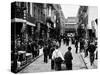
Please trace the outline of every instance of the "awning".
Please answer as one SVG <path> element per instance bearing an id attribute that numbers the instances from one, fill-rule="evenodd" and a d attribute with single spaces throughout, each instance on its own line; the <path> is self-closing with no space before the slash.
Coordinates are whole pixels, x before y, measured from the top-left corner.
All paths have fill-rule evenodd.
<path id="1" fill-rule="evenodd" d="M 27 21 L 26 24 L 33 26 L 34 26 L 36 25 Z"/>
<path id="2" fill-rule="evenodd" d="M 11 22 L 20 22 L 25 23 L 32 26 L 34 26 L 36 25 L 28 21 L 18 18 L 13 18 L 15 19 L 11 19 Z"/>
<path id="3" fill-rule="evenodd" d="M 23 23 L 27 21 L 19 18 L 15 18 L 10 20 L 12 21 L 10 22 L 22 22 Z"/>

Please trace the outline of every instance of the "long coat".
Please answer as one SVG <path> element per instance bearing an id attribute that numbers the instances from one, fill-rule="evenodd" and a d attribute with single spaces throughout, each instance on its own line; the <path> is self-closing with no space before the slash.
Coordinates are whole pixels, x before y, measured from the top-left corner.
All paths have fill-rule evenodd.
<path id="1" fill-rule="evenodd" d="M 64 56 L 65 62 L 66 64 L 71 65 L 72 65 L 72 58 L 73 60 L 72 53 L 69 51 L 67 51 Z"/>
<path id="2" fill-rule="evenodd" d="M 44 47 L 43 52 L 46 57 L 48 54 L 48 47 Z"/>

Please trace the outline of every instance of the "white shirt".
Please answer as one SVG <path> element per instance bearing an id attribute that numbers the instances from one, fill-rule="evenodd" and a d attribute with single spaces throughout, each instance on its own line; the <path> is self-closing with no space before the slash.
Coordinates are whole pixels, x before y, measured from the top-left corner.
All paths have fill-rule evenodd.
<path id="1" fill-rule="evenodd" d="M 58 58 L 56 57 L 61 57 L 63 61 L 64 59 L 61 53 L 58 49 L 54 49 L 56 50 L 54 52 L 53 50 L 52 59 Z"/>

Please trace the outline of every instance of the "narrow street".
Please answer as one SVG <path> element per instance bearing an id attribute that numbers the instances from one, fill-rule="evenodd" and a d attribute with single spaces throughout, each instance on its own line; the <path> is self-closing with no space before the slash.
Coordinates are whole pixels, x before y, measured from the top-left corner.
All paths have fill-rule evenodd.
<path id="1" fill-rule="evenodd" d="M 26 73 L 39 72 L 44 72 L 53 71 L 55 70 L 51 70 L 51 60 L 49 60 L 47 64 L 43 62 L 43 55 L 40 57 L 32 63 L 18 73 Z M 74 45 L 71 44 L 71 41 L 69 45 L 70 46 L 72 47 L 73 63 L 73 70 L 86 69 L 86 67 L 81 57 L 80 58 L 80 54 L 76 54 L 75 52 L 75 48 Z M 62 53 L 64 56 L 64 54 L 67 50 L 67 48 L 68 46 L 64 45 L 62 41 L 61 46 L 59 49 Z M 63 63 L 62 65 L 62 69 L 65 69 L 65 65 Z"/>
<path id="2" fill-rule="evenodd" d="M 58 64 L 55 65 L 54 68 L 55 67 L 59 70 L 66 70 L 67 68 L 72 70 L 87 69 L 97 69 L 98 53 L 98 38 L 97 34 L 98 30 L 98 24 L 97 9 L 98 8 L 89 6 L 73 5 L 54 4 L 44 3 L 24 2 L 13 2 L 11 5 L 11 14 L 12 12 L 11 19 L 11 71 L 15 73 L 24 73 L 41 72 L 56 71 L 51 69 L 51 59 L 49 59 L 50 54 L 52 55 L 53 50 L 56 49 L 57 49 L 60 51 L 58 55 L 57 56 L 56 50 L 55 51 L 53 54 L 54 58 L 55 62 L 54 63 L 57 61 Z M 66 54 L 65 59 L 59 67 L 60 61 L 59 59 L 56 60 L 55 58 L 58 57 L 62 57 L 62 60 L 67 51 L 68 51 L 68 54 Z M 78 47 L 78 53 L 75 52 L 76 48 L 74 47 Z M 68 61 L 69 66 L 65 65 L 66 62 L 66 65 Z M 43 63 L 46 62 L 48 58 L 48 63 Z M 69 41 L 69 46 L 68 45 L 67 41 L 68 43 Z M 73 56 L 73 61 L 72 59 Z M 72 66 L 69 65 L 71 64 Z M 64 44 L 63 42 L 64 40 Z M 44 47 L 44 51 L 43 49 Z M 71 53 L 70 52 L 71 49 Z M 43 54 L 44 52 L 44 56 Z M 44 57 L 45 55 L 45 59 Z"/>

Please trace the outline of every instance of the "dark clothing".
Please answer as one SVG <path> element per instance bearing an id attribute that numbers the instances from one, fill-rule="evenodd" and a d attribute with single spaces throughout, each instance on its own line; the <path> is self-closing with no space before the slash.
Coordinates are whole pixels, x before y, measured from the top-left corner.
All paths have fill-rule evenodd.
<path id="1" fill-rule="evenodd" d="M 62 61 L 61 57 L 57 57 L 59 58 L 55 58 L 54 63 L 55 61 L 55 70 L 59 71 L 60 69 L 61 71 L 61 65 Z"/>
<path id="2" fill-rule="evenodd" d="M 68 41 L 66 36 L 65 41 L 66 47 L 67 45 L 67 43 Z"/>
<path id="3" fill-rule="evenodd" d="M 90 53 L 90 58 L 91 66 L 93 64 L 94 60 L 94 53 Z"/>
<path id="4" fill-rule="evenodd" d="M 48 58 L 47 60 L 48 56 L 46 55 L 44 55 L 44 62 L 47 63 L 48 63 Z"/>
<path id="5" fill-rule="evenodd" d="M 51 45 L 50 43 L 48 46 L 48 51 L 49 59 L 51 59 L 50 51 L 52 46 Z"/>
<path id="6" fill-rule="evenodd" d="M 78 51 L 78 46 L 76 46 L 76 54 Z"/>
<path id="7" fill-rule="evenodd" d="M 76 50 L 76 54 L 78 51 L 78 40 L 76 40 L 75 44 Z"/>
<path id="8" fill-rule="evenodd" d="M 50 58 L 52 58 L 52 54 L 55 49 L 54 48 L 53 46 L 50 50 Z M 51 69 L 54 69 L 54 61 L 55 60 L 51 59 Z"/>
<path id="9" fill-rule="evenodd" d="M 88 48 L 88 50 L 90 54 L 90 58 L 91 66 L 93 64 L 94 60 L 94 51 L 96 50 L 96 46 L 92 44 L 90 44 Z"/>
<path id="10" fill-rule="evenodd" d="M 51 59 L 52 55 L 52 54 L 55 49 L 54 48 L 53 46 L 50 50 L 50 55 L 49 53 Z"/>
<path id="11" fill-rule="evenodd" d="M 90 53 L 94 53 L 95 49 L 96 51 L 96 46 L 94 45 L 89 45 L 88 50 Z"/>
<path id="12" fill-rule="evenodd" d="M 39 40 L 38 44 L 42 47 L 44 44 L 43 40 L 41 40 L 43 39 Z"/>
<path id="13" fill-rule="evenodd" d="M 65 45 L 66 42 L 66 38 L 65 35 L 63 39 Z"/>
<path id="14" fill-rule="evenodd" d="M 54 60 L 51 60 L 51 69 L 54 69 Z"/>
<path id="15" fill-rule="evenodd" d="M 82 41 L 84 40 L 80 41 L 80 51 L 81 53 L 83 49 L 84 51 L 84 41 Z"/>
<path id="16" fill-rule="evenodd" d="M 32 48 L 32 53 L 33 59 L 35 57 L 34 53 L 34 49 L 35 45 L 34 43 L 31 44 Z"/>
<path id="17" fill-rule="evenodd" d="M 69 45 L 69 38 L 66 38 L 66 45 Z"/>
<path id="18" fill-rule="evenodd" d="M 88 47 L 85 51 L 85 57 L 89 56 L 88 55 Z"/>
<path id="19" fill-rule="evenodd" d="M 47 57 L 48 59 L 48 47 L 44 47 L 43 51 L 44 55 L 44 62 L 47 63 L 48 62 Z"/>
<path id="20" fill-rule="evenodd" d="M 66 70 L 72 70 L 72 64 L 66 64 Z"/>
<path id="21" fill-rule="evenodd" d="M 96 51 L 96 59 L 98 59 L 98 51 Z"/>
<path id="22" fill-rule="evenodd" d="M 61 46 L 61 38 L 60 36 L 58 40 L 59 42 L 59 46 Z"/>
<path id="23" fill-rule="evenodd" d="M 34 55 L 35 57 L 39 55 L 39 51 L 38 44 L 37 43 L 33 44 L 35 45 L 34 48 Z"/>
<path id="24" fill-rule="evenodd" d="M 73 60 L 72 53 L 69 51 L 67 51 L 64 56 L 66 67 L 67 70 L 72 70 L 72 58 Z"/>
<path id="25" fill-rule="evenodd" d="M 72 43 L 73 45 L 74 43 L 74 38 L 71 39 Z"/>
<path id="26" fill-rule="evenodd" d="M 30 53 L 31 53 L 32 50 L 31 45 L 32 44 L 28 44 L 28 47 L 27 52 Z"/>

